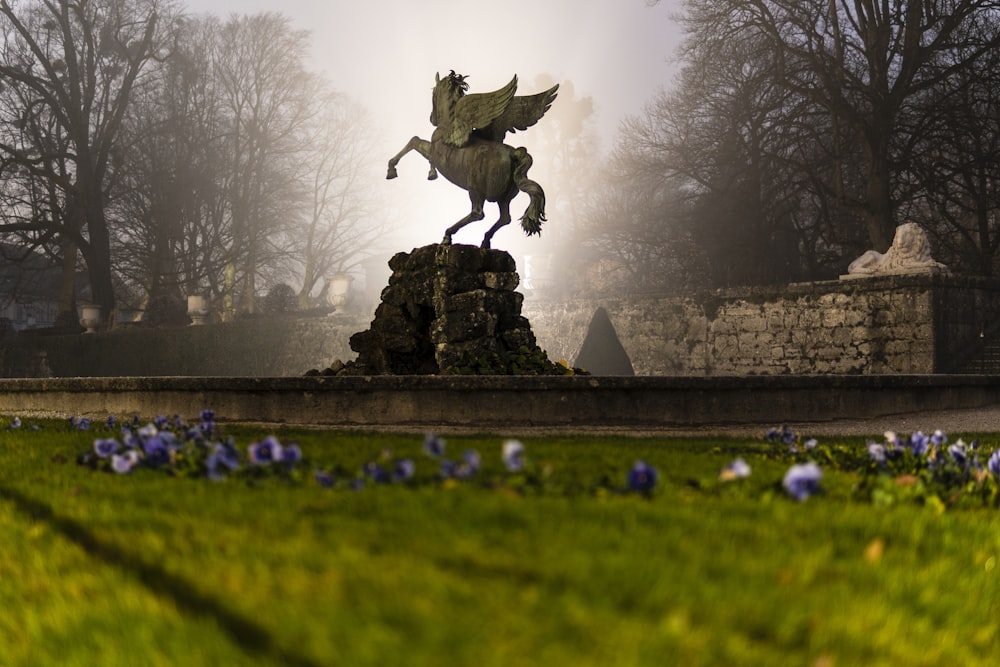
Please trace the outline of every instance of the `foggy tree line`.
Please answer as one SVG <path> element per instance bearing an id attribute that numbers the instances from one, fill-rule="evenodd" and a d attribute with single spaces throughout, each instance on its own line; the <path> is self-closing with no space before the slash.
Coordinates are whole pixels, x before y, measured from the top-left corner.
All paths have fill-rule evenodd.
<path id="1" fill-rule="evenodd" d="M 605 177 L 608 184 L 595 199 L 585 222 L 589 242 L 606 249 L 632 271 L 630 288 L 667 290 L 832 278 L 845 272 L 849 262 L 867 249 L 887 250 L 898 224 L 917 221 L 931 236 L 936 258 L 964 273 L 995 275 L 1000 243 L 1000 8 L 998 0 L 687 0 L 681 20 L 687 34 L 678 54 L 683 68 L 674 86 L 656 96 L 642 114 L 625 122 Z"/>
<path id="2" fill-rule="evenodd" d="M 224 316 L 259 310 L 257 297 L 265 288 L 284 281 L 299 286 L 298 305 L 306 308 L 327 275 L 356 266 L 376 232 L 367 221 L 369 202 L 358 179 L 358 155 L 368 151 L 367 118 L 363 110 L 304 67 L 309 34 L 294 30 L 281 14 L 234 15 L 227 19 L 189 15 L 183 6 L 170 0 L 0 0 L 0 237 L 8 262 L 38 251 L 62 265 L 61 313 L 75 321 L 74 282 L 85 268 L 94 300 L 108 314 L 130 297 L 153 318 L 183 317 L 185 295 L 204 294 L 223 307 Z"/>

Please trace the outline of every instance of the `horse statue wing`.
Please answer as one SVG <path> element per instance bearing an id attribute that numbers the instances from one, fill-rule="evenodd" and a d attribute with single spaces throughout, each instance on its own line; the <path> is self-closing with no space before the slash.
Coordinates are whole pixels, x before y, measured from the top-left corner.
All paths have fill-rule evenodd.
<path id="1" fill-rule="evenodd" d="M 445 138 L 445 142 L 455 147 L 461 147 L 466 145 L 473 130 L 488 128 L 495 119 L 502 115 L 512 101 L 517 88 L 517 79 L 516 74 L 509 83 L 501 89 L 488 93 L 477 93 L 465 95 L 457 101 L 449 127 Z"/>
<path id="2" fill-rule="evenodd" d="M 507 131 L 524 130 L 538 122 L 551 106 L 557 95 L 559 83 L 551 88 L 541 93 L 525 96 L 515 96 L 502 114 L 493 120 L 486 132 L 490 139 L 502 142 Z"/>

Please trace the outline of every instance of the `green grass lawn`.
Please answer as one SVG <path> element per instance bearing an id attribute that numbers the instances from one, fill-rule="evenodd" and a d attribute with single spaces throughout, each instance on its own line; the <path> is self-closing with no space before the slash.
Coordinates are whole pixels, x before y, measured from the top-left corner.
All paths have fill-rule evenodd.
<path id="1" fill-rule="evenodd" d="M 888 498 L 874 503 L 858 496 L 859 472 L 824 465 L 823 493 L 800 503 L 786 496 L 779 484 L 791 460 L 764 440 L 582 437 L 525 438 L 524 444 L 537 480 L 507 472 L 500 459 L 500 437 L 448 437 L 447 454 L 456 457 L 470 447 L 481 452 L 484 467 L 473 481 L 439 482 L 436 463 L 423 453 L 421 436 L 276 431 L 282 442 L 298 441 L 305 457 L 302 478 L 212 481 L 141 469 L 125 475 L 94 471 L 74 461 L 90 448 L 96 434 L 49 422 L 40 431 L 0 430 L 0 665 L 498 665 L 989 665 L 1000 651 L 996 620 L 1000 607 L 1000 512 L 990 507 Z M 334 468 L 347 477 L 386 450 L 417 462 L 417 475 L 406 483 L 324 489 L 311 479 L 312 465 Z M 659 485 L 651 496 L 625 492 L 626 471 L 640 458 L 660 470 Z M 739 455 L 753 467 L 751 478 L 723 484 L 717 473 Z M 246 428 L 227 428 L 242 445 L 266 435 Z M 825 438 L 861 452 L 865 441 Z"/>

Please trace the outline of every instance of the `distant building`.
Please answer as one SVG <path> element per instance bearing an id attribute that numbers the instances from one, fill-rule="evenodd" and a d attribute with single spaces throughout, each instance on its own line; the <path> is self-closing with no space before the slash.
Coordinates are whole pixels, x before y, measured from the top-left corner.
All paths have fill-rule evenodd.
<path id="1" fill-rule="evenodd" d="M 54 327 L 59 311 L 59 294 L 62 273 L 61 266 L 53 260 L 38 253 L 28 251 L 22 247 L 0 243 L 0 323 L 0 329 L 10 329 L 21 330 Z M 85 272 L 80 272 L 77 277 L 77 297 L 81 296 L 82 286 L 89 284 Z"/>

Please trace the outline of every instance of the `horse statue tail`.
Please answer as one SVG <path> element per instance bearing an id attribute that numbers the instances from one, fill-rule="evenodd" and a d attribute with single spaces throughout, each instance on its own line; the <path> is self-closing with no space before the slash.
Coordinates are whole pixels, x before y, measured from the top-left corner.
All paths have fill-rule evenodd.
<path id="1" fill-rule="evenodd" d="M 514 165 L 513 182 L 519 190 L 529 195 L 530 203 L 520 220 L 522 228 L 528 236 L 540 234 L 542 222 L 546 221 L 545 214 L 545 193 L 539 184 L 527 178 L 527 173 L 534 161 L 525 148 L 521 147 L 513 151 Z"/>

